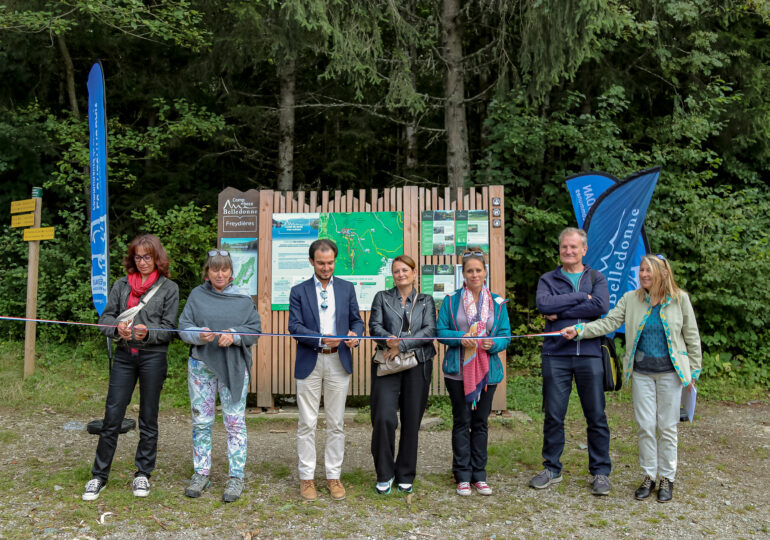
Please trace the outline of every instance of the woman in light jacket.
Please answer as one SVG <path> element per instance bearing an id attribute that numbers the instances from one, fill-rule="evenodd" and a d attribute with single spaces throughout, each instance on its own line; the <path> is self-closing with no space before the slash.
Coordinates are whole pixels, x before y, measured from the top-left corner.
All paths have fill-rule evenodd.
<path id="1" fill-rule="evenodd" d="M 469 248 L 462 255 L 464 285 L 443 300 L 437 325 L 438 342 L 447 345 L 442 367 L 453 410 L 452 445 L 453 455 L 453 470 L 458 495 L 471 495 L 471 484 L 480 495 L 491 495 L 492 491 L 486 480 L 488 421 L 496 385 L 503 379 L 504 371 L 498 354 L 506 349 L 510 341 L 510 326 L 505 299 L 489 291 L 485 284 L 487 274 L 485 257 L 480 248 Z"/>
<path id="2" fill-rule="evenodd" d="M 92 470 L 92 479 L 87 482 L 82 498 L 86 501 L 96 500 L 107 482 L 117 444 L 120 427 L 137 382 L 140 388 L 139 431 L 140 435 L 135 457 L 136 473 L 131 485 L 134 497 L 147 497 L 150 492 L 149 479 L 155 467 L 158 437 L 158 415 L 160 395 L 167 373 L 167 356 L 168 344 L 175 336 L 179 300 L 178 285 L 169 279 L 169 258 L 159 239 L 150 233 L 136 237 L 130 244 L 123 263 L 127 276 L 116 281 L 110 292 L 106 307 L 99 319 L 101 333 L 117 342 L 114 362 L 111 369 L 103 422 Z M 129 309 L 139 307 L 138 314 L 120 316 Z"/>
<path id="3" fill-rule="evenodd" d="M 377 476 L 376 490 L 378 494 L 389 494 L 394 481 L 401 492 L 411 493 L 416 471 L 419 427 L 426 407 L 436 350 L 433 343 L 436 331 L 436 313 L 434 300 L 431 296 L 419 293 L 415 287 L 417 273 L 415 261 L 407 255 L 402 255 L 394 259 L 391 267 L 395 285 L 392 289 L 381 291 L 376 294 L 372 304 L 369 326 L 370 336 L 385 338 L 377 346 L 386 348 L 384 353 L 387 357 L 414 352 L 419 364 L 405 371 L 381 376 L 377 375 L 377 364 L 372 362 L 372 382 L 370 404 L 372 427 L 371 449 Z M 394 462 L 395 440 L 395 430 L 399 423 L 399 410 L 401 427 L 398 455 Z M 398 337 L 407 337 L 412 339 L 403 340 Z"/>
<path id="4" fill-rule="evenodd" d="M 668 502 L 672 499 L 677 463 L 677 425 L 679 420 L 681 395 L 684 387 L 691 391 L 700 374 L 701 360 L 701 345 L 695 316 L 688 294 L 676 286 L 670 263 L 661 255 L 648 255 L 640 261 L 640 288 L 626 293 L 604 319 L 565 328 L 562 333 L 569 339 L 591 338 L 607 334 L 626 324 L 626 355 L 624 359 L 624 373 L 626 381 L 633 377 L 632 395 L 638 430 L 640 464 L 644 477 L 642 483 L 635 493 L 635 499 L 647 499 L 655 489 L 656 479 L 659 483 L 657 497 L 658 502 Z"/>
<path id="5" fill-rule="evenodd" d="M 244 486 L 244 470 L 247 448 L 245 413 L 251 362 L 251 346 L 255 344 L 261 331 L 260 319 L 251 296 L 232 284 L 233 265 L 229 252 L 222 250 L 210 250 L 203 268 L 204 283 L 191 291 L 179 322 L 180 338 L 191 346 L 188 368 L 188 387 L 191 405 L 193 425 L 192 433 L 194 474 L 185 492 L 186 496 L 196 498 L 210 485 L 212 431 L 215 415 L 216 396 L 219 392 L 223 419 L 227 434 L 229 476 L 222 498 L 224 502 L 234 502 L 241 496 Z"/>

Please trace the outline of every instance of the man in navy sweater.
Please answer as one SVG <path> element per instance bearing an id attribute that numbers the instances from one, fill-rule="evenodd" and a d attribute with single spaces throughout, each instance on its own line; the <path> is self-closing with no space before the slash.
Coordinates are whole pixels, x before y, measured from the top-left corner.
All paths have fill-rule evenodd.
<path id="1" fill-rule="evenodd" d="M 543 489 L 562 480 L 560 459 L 564 446 L 564 421 L 574 378 L 587 425 L 587 439 L 592 489 L 593 495 L 607 495 L 610 491 L 609 429 L 606 417 L 600 340 L 598 338 L 579 341 L 570 341 L 561 336 L 545 338 L 542 354 L 543 400 L 545 416 L 543 446 L 544 469 L 530 480 L 529 485 L 537 489 Z M 536 299 L 538 309 L 546 318 L 546 332 L 555 331 L 577 323 L 596 320 L 607 312 L 610 303 L 606 277 L 581 262 L 587 251 L 586 234 L 583 230 L 569 227 L 563 230 L 559 237 L 560 266 L 542 275 L 538 284 Z"/>

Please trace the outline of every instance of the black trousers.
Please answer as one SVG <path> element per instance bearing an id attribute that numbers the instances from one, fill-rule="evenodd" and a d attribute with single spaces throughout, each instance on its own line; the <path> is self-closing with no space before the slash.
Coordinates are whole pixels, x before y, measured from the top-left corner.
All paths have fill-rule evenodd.
<path id="1" fill-rule="evenodd" d="M 372 424 L 372 436 L 371 449 L 378 482 L 384 482 L 394 478 L 396 483 L 413 483 L 416 473 L 419 428 L 426 407 L 432 372 L 433 360 L 429 360 L 409 370 L 381 377 L 377 375 L 377 364 L 372 363 L 372 382 L 370 400 L 370 408 Z M 395 449 L 395 431 L 399 423 L 397 413 L 400 409 L 401 427 L 398 454 L 394 461 Z"/>
<path id="2" fill-rule="evenodd" d="M 135 458 L 138 475 L 150 476 L 155 467 L 157 451 L 159 399 L 167 373 L 167 351 L 140 351 L 135 355 L 124 349 L 118 349 L 115 354 L 115 358 L 111 371 L 103 424 L 92 469 L 92 476 L 107 481 L 117 444 L 120 427 L 138 379 L 140 391 L 140 405 L 139 422 L 140 436 Z"/>
<path id="3" fill-rule="evenodd" d="M 486 481 L 487 448 L 488 434 L 488 418 L 491 411 L 493 397 L 496 389 L 496 385 L 489 385 L 481 393 L 475 410 L 471 410 L 471 403 L 466 402 L 464 392 L 463 381 L 445 378 L 445 384 L 451 401 L 453 414 L 452 441 L 453 461 L 452 468 L 456 483 Z"/>

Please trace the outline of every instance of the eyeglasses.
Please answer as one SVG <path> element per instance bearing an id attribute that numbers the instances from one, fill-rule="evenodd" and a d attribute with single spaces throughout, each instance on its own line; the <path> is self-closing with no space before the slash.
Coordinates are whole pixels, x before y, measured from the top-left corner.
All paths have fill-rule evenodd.
<path id="1" fill-rule="evenodd" d="M 665 256 L 662 254 L 656 254 L 655 256 L 659 259 L 665 261 L 667 260 Z"/>
<path id="2" fill-rule="evenodd" d="M 321 306 L 320 304 L 321 309 L 326 310 L 328 307 L 327 299 L 328 297 L 328 291 L 326 290 L 321 290 L 320 294 L 322 301 Z"/>
<path id="3" fill-rule="evenodd" d="M 152 262 L 153 260 L 153 256 L 151 255 L 143 255 L 145 256 L 139 255 L 135 255 L 133 258 L 136 263 L 143 261 L 147 263 Z"/>
<path id="4" fill-rule="evenodd" d="M 467 258 L 473 256 L 483 257 L 484 253 L 480 251 L 467 251 L 462 254 L 462 258 Z"/>
<path id="5" fill-rule="evenodd" d="M 212 257 L 218 255 L 220 255 L 226 257 L 230 255 L 228 251 L 226 250 L 212 250 L 208 251 L 208 256 Z"/>

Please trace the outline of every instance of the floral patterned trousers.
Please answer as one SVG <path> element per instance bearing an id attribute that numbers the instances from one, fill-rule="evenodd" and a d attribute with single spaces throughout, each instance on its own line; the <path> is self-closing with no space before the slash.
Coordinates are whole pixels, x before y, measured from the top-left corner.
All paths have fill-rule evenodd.
<path id="1" fill-rule="evenodd" d="M 233 400 L 230 391 L 202 361 L 189 358 L 188 365 L 188 387 L 191 405 L 193 428 L 192 432 L 193 444 L 193 463 L 195 472 L 202 475 L 209 475 L 211 466 L 212 432 L 216 410 L 216 395 L 218 390 L 222 407 L 223 420 L 227 433 L 227 440 L 230 477 L 243 478 L 247 451 L 247 437 L 245 419 L 246 398 L 248 390 L 249 375 L 246 369 L 242 394 L 239 400 Z"/>

